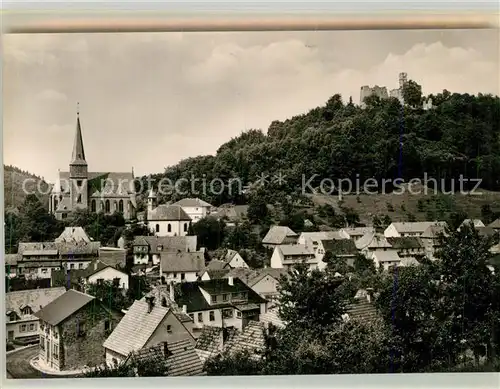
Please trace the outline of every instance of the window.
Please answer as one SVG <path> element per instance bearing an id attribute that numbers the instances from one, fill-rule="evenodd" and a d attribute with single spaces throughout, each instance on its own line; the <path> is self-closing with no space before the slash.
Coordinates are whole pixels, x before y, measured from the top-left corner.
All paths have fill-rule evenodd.
<path id="1" fill-rule="evenodd" d="M 62 213 L 61 217 L 63 218 L 61 219 L 66 219 L 67 218 L 67 214 L 66 213 Z"/>
<path id="2" fill-rule="evenodd" d="M 41 271 L 43 274 L 46 274 L 48 270 L 47 268 L 42 268 Z"/>
<path id="3" fill-rule="evenodd" d="M 40 348 L 41 350 L 45 350 L 45 337 L 42 335 L 40 335 L 40 340 L 39 345 L 40 343 Z"/>
<path id="4" fill-rule="evenodd" d="M 79 321 L 78 323 L 77 321 L 77 326 L 76 330 L 77 334 L 78 337 L 82 337 L 85 336 L 85 321 Z"/>
<path id="5" fill-rule="evenodd" d="M 83 263 L 80 263 L 79 265 L 79 269 L 83 269 Z"/>
<path id="6" fill-rule="evenodd" d="M 198 322 L 203 323 L 203 315 L 200 311 L 200 313 L 198 313 Z"/>
<path id="7" fill-rule="evenodd" d="M 172 333 L 172 330 L 171 325 L 167 325 L 167 331 L 168 333 Z"/>
<path id="8" fill-rule="evenodd" d="M 105 205 L 105 212 L 108 213 L 110 212 L 110 201 L 108 200 L 106 200 Z"/>
<path id="9" fill-rule="evenodd" d="M 211 298 L 211 303 L 216 303 L 217 301 L 217 297 L 216 295 L 212 295 Z"/>
<path id="10" fill-rule="evenodd" d="M 91 210 L 92 212 L 96 212 L 96 202 L 97 201 L 93 200 L 91 202 Z"/>
<path id="11" fill-rule="evenodd" d="M 188 227 L 187 223 L 184 223 L 184 232 L 187 232 L 188 228 Z"/>
<path id="12" fill-rule="evenodd" d="M 74 269 L 75 265 L 76 264 L 70 264 L 70 269 Z"/>
<path id="13" fill-rule="evenodd" d="M 242 315 L 241 311 L 236 311 L 236 316 L 237 318 L 241 318 L 242 316 Z"/>
<path id="14" fill-rule="evenodd" d="M 173 278 L 176 278 L 177 277 L 177 273 L 173 273 Z"/>
<path id="15" fill-rule="evenodd" d="M 222 311 L 222 315 L 224 319 L 228 319 L 233 318 L 233 310 L 231 309 L 225 309 Z"/>
<path id="16" fill-rule="evenodd" d="M 31 332 L 35 331 L 36 328 L 34 323 L 30 323 L 32 324 L 29 324 L 29 331 Z"/>
<path id="17" fill-rule="evenodd" d="M 222 300 L 225 301 L 229 300 L 228 299 L 228 295 L 227 294 L 223 294 L 222 296 Z"/>
<path id="18" fill-rule="evenodd" d="M 160 232 L 160 225 L 158 224 L 156 224 L 156 232 Z"/>
<path id="19" fill-rule="evenodd" d="M 24 308 L 23 309 L 22 311 L 23 315 L 30 315 L 32 312 L 31 308 L 28 306 Z"/>
<path id="20" fill-rule="evenodd" d="M 185 280 L 185 273 L 181 273 L 181 280 Z"/>
<path id="21" fill-rule="evenodd" d="M 43 323 L 43 322 L 40 321 L 40 330 L 43 331 L 45 327 Z"/>
<path id="22" fill-rule="evenodd" d="M 14 312 L 10 314 L 9 317 L 10 321 L 15 321 L 16 319 L 16 312 L 15 314 Z"/>
<path id="23" fill-rule="evenodd" d="M 27 328 L 26 324 L 22 324 L 21 326 L 20 324 L 19 331 L 22 332 L 26 332 L 26 328 Z"/>
<path id="24" fill-rule="evenodd" d="M 118 288 L 120 287 L 120 278 L 114 278 L 113 281 L 113 285 Z"/>
<path id="25" fill-rule="evenodd" d="M 81 180 L 77 180 L 77 186 L 80 187 L 82 186 L 83 181 Z"/>
<path id="26" fill-rule="evenodd" d="M 77 198 L 77 203 L 80 203 L 78 204 L 82 203 L 82 197 L 80 193 Z"/>
<path id="27" fill-rule="evenodd" d="M 171 232 L 171 224 L 168 224 L 167 229 L 168 232 Z"/>
<path id="28" fill-rule="evenodd" d="M 114 366 L 115 364 L 115 367 L 118 363 L 117 359 L 116 358 L 112 358 L 112 362 Z"/>
<path id="29" fill-rule="evenodd" d="M 209 314 L 209 320 L 211 321 L 215 321 L 215 313 L 214 311 L 210 311 Z"/>
<path id="30" fill-rule="evenodd" d="M 121 213 L 123 213 L 124 209 L 123 200 L 120 200 L 118 204 L 120 214 Z"/>
<path id="31" fill-rule="evenodd" d="M 233 293 L 232 295 L 232 299 L 238 300 L 240 297 L 238 293 Z"/>
<path id="32" fill-rule="evenodd" d="M 104 325 L 104 329 L 105 331 L 109 331 L 111 328 L 111 324 L 109 320 L 105 320 Z"/>

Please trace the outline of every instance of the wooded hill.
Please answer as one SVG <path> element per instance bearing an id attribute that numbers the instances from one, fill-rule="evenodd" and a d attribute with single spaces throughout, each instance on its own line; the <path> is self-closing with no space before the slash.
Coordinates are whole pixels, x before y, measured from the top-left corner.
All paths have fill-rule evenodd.
<path id="1" fill-rule="evenodd" d="M 38 197 L 44 206 L 48 209 L 48 202 L 49 196 L 48 194 L 49 184 L 45 182 L 43 178 L 31 173 L 10 165 L 4 165 L 4 190 L 5 210 L 8 210 L 21 207 L 27 195 L 32 192 Z M 23 189 L 23 182 L 26 182 L 25 189 L 26 187 L 26 193 Z M 41 188 L 42 193 L 38 193 L 37 187 Z"/>

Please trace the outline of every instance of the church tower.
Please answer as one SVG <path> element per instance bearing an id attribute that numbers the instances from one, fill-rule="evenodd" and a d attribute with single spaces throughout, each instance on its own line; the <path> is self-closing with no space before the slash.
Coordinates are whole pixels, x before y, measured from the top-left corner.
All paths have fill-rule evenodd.
<path id="1" fill-rule="evenodd" d="M 79 110 L 77 107 L 77 119 L 76 132 L 71 162 L 69 168 L 69 180 L 71 208 L 72 210 L 88 208 L 88 166 L 85 157 L 81 127 L 79 114 Z"/>

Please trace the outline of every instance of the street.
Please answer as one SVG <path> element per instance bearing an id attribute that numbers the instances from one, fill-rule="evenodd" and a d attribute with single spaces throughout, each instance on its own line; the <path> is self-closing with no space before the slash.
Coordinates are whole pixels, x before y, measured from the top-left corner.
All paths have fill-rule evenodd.
<path id="1" fill-rule="evenodd" d="M 41 373 L 35 369 L 30 365 L 30 361 L 33 357 L 37 355 L 39 347 L 35 346 L 15 352 L 6 356 L 6 360 L 7 378 L 20 378 L 24 379 L 35 378 L 59 378 L 58 376 L 54 376 Z"/>

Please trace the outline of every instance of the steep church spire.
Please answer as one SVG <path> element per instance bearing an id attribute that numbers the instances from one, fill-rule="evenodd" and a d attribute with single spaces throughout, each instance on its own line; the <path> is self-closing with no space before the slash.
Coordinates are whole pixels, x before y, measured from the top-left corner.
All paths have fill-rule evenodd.
<path id="1" fill-rule="evenodd" d="M 79 113 L 79 103 L 77 103 L 77 121 L 76 132 L 73 150 L 71 163 L 74 164 L 74 163 L 81 164 L 86 163 L 83 142 Z"/>

